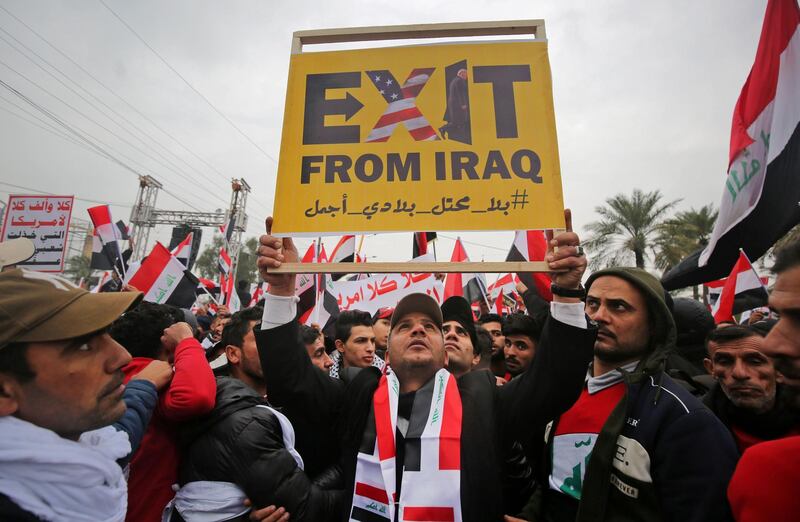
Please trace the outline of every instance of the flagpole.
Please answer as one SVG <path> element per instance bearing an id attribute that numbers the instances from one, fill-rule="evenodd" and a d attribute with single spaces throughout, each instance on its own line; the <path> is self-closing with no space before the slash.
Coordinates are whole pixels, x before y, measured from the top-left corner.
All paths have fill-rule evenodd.
<path id="1" fill-rule="evenodd" d="M 356 253 L 357 255 L 360 254 L 363 244 L 365 236 L 365 235 L 361 234 L 360 238 Z"/>
<path id="2" fill-rule="evenodd" d="M 323 278 L 323 275 L 315 275 L 315 297 L 314 314 L 314 318 L 313 323 L 318 324 L 319 322 L 319 303 L 320 289 Z M 320 263 L 321 242 L 322 242 L 321 236 L 318 236 L 315 252 L 315 262 Z M 320 329 L 323 325 L 320 325 Z"/>
<path id="3" fill-rule="evenodd" d="M 480 277 L 479 278 L 477 273 L 475 278 L 478 282 L 478 286 L 480 287 L 483 297 L 488 309 L 489 309 L 491 313 L 491 305 L 488 298 L 487 293 L 488 293 L 488 289 L 484 288 L 484 285 Z"/>
<path id="4" fill-rule="evenodd" d="M 201 282 L 200 287 L 214 302 L 217 306 L 220 306 L 219 302 L 217 300 L 207 289 L 204 284 L 203 285 Z"/>

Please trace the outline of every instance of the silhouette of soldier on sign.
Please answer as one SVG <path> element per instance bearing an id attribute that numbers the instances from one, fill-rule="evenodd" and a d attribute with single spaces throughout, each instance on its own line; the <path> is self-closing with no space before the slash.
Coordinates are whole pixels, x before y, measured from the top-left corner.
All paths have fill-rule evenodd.
<path id="1" fill-rule="evenodd" d="M 471 143 L 470 116 L 468 90 L 468 86 L 467 81 L 468 77 L 466 68 L 460 68 L 449 83 L 447 94 L 447 105 L 444 119 L 447 123 L 439 129 L 443 138 L 458 141 L 464 143 Z"/>

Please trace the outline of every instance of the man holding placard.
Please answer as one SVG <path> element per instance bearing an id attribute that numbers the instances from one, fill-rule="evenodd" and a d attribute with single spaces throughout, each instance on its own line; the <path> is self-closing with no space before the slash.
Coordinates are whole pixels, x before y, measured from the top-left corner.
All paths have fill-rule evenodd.
<path id="1" fill-rule="evenodd" d="M 530 370 L 501 388 L 488 372 L 470 372 L 457 379 L 445 369 L 447 360 L 442 329 L 442 314 L 437 302 L 425 294 L 411 294 L 400 301 L 392 316 L 388 350 L 391 369 L 384 373 L 367 367 L 347 384 L 330 379 L 311 364 L 304 347 L 297 341 L 296 303 L 293 275 L 269 272 L 283 263 L 297 261 L 297 251 L 291 239 L 271 236 L 272 218 L 267 219 L 267 234 L 260 238 L 258 266 L 269 287 L 262 324 L 255 332 L 271 402 L 280 406 L 296 426 L 302 425 L 313 440 L 304 441 L 338 449 L 347 489 L 353 494 L 346 502 L 349 520 L 392 521 L 398 519 L 473 521 L 499 520 L 503 514 L 503 456 L 515 441 L 531 438 L 550 420 L 569 408 L 580 393 L 595 337 L 595 329 L 588 326 L 578 294 L 586 264 L 576 233 L 560 233 L 551 244 L 560 247 L 548 257 L 550 269 L 566 269 L 553 275 L 553 284 L 569 297 L 555 296 L 551 318 L 545 325 L 535 361 Z"/>

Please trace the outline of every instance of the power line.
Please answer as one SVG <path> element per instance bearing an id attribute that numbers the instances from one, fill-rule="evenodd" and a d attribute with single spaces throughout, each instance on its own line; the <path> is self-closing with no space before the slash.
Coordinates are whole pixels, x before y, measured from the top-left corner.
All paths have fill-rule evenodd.
<path id="1" fill-rule="evenodd" d="M 225 180 L 226 182 L 230 180 L 232 176 L 226 176 L 210 163 L 188 147 L 181 141 L 150 118 L 127 100 L 118 94 L 79 63 L 56 46 L 36 30 L 5 7 L 0 4 L 0 9 L 29 31 L 53 50 L 90 78 L 97 84 L 137 114 L 155 128 L 192 156 Z M 174 156 L 191 169 L 194 169 L 188 162 L 165 147 L 158 141 L 147 135 L 160 147 Z M 270 207 L 251 194 L 250 199 L 262 206 L 265 211 Z M 146 135 L 143 130 L 122 116 L 127 121 L 141 132 Z M 97 97 L 91 94 L 88 90 L 84 89 L 88 94 L 99 101 Z M 47 64 L 57 70 L 52 64 Z M 68 76 L 59 70 L 62 75 Z M 70 80 L 77 85 L 76 81 Z M 212 181 L 206 177 L 207 180 Z"/>
<path id="2" fill-rule="evenodd" d="M 96 83 L 159 131 L 200 162 L 227 181 L 231 180 L 232 176 L 227 176 L 221 172 L 215 167 L 154 121 L 124 98 L 118 94 L 71 57 L 65 53 L 23 20 L 0 4 L 0 9 L 32 33 L 49 47 L 56 52 L 90 78 Z M 270 207 L 250 194 L 250 198 L 267 210 Z M 172 154 L 191 169 L 191 165 L 177 155 L 173 153 Z M 165 150 L 170 151 L 157 140 L 152 140 Z"/>
<path id="3" fill-rule="evenodd" d="M 138 140 L 141 144 L 150 149 L 176 169 L 180 170 L 180 168 L 150 145 L 130 131 L 131 126 L 143 136 L 180 161 L 195 173 L 201 176 L 211 183 L 216 182 L 202 172 L 197 170 L 180 157 L 165 147 L 132 121 L 86 89 L 64 72 L 1 27 L 0 31 L 8 36 L 23 48 L 48 66 L 89 96 L 94 100 L 116 116 L 126 122 L 129 126 L 123 126 L 116 120 L 100 109 L 96 105 L 39 64 L 17 47 L 1 35 L 0 39 L 24 56 L 36 66 L 106 117 L 120 128 Z M 208 191 L 216 197 L 215 193 Z"/>
<path id="4" fill-rule="evenodd" d="M 72 138 L 45 121 L 37 117 L 31 112 L 9 100 L 3 96 L 0 96 L 1 99 L 15 108 L 30 116 L 33 120 L 26 118 L 26 117 L 16 113 L 6 107 L 0 107 L 0 110 L 3 110 L 15 117 L 22 120 L 51 134 L 70 143 L 90 152 L 94 152 L 85 145 Z"/>
<path id="5" fill-rule="evenodd" d="M 78 131 L 70 125 L 59 118 L 53 113 L 44 107 L 40 105 L 1 79 L 0 80 L 0 86 L 5 88 L 40 112 L 54 121 L 63 128 L 93 149 L 100 155 L 115 163 L 139 177 L 144 175 L 135 169 L 107 151 L 85 136 L 88 136 L 96 141 L 102 142 L 84 131 Z M 163 190 L 177 200 L 199 212 L 200 209 L 165 189 Z M 107 144 L 103 144 L 107 147 L 110 148 Z M 120 155 L 118 151 L 113 151 Z"/>
<path id="6" fill-rule="evenodd" d="M 57 100 L 90 122 L 99 127 L 136 151 L 167 169 L 177 174 L 188 182 L 193 184 L 193 180 L 189 176 L 166 165 L 126 139 L 92 118 L 63 99 L 57 96 L 28 77 L 1 60 L 0 64 L 4 66 L 31 84 Z M 218 199 L 218 196 L 209 190 L 204 188 L 204 190 Z M 128 158 L 130 162 L 135 160 Z M 139 164 L 143 169 L 144 165 Z M 0 40 L 4 40 L 1 35 Z M 205 203 L 210 203 L 207 199 Z M 212 207 L 215 204 L 211 203 Z"/>
<path id="7" fill-rule="evenodd" d="M 132 205 L 121 203 L 96 200 L 88 198 L 83 198 L 75 196 L 74 198 L 78 200 L 91 203 L 104 204 L 123 207 L 132 208 Z M 31 188 L 19 185 L 9 183 L 5 182 L 0 182 L 0 185 L 8 186 L 14 188 L 20 189 L 36 193 L 46 195 L 55 195 L 54 193 Z"/>
<path id="8" fill-rule="evenodd" d="M 271 161 L 277 165 L 277 160 L 264 150 L 251 138 L 223 113 L 171 65 L 151 46 L 123 19 L 110 7 L 102 0 L 97 0 L 144 45 L 167 67 L 177 76 L 194 92 L 207 103 L 209 107 L 213 110 L 252 145 Z"/>

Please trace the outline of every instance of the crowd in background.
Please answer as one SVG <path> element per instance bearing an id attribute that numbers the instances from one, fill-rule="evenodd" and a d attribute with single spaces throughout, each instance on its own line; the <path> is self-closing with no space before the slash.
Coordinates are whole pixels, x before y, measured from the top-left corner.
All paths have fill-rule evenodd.
<path id="1" fill-rule="evenodd" d="M 800 500 L 795 493 L 800 460 L 800 242 L 778 252 L 769 311 L 735 323 L 716 324 L 706 306 L 689 298 L 673 298 L 650 273 L 636 268 L 612 267 L 586 275 L 586 261 L 575 233 L 557 235 L 547 259 L 553 269 L 551 303 L 534 290 L 519 286 L 524 311 L 500 315 L 456 295 L 440 304 L 426 294 L 412 294 L 373 314 L 354 310 L 340 313 L 330 334 L 298 321 L 294 277 L 268 270 L 298 256 L 290 240 L 262 235 L 258 264 L 269 290 L 255 306 L 232 313 L 225 307 L 196 306 L 191 311 L 144 301 L 136 291 L 87 292 L 58 277 L 7 267 L 0 278 L 0 520 L 122 520 L 137 521 L 284 520 L 466 520 L 593 521 L 597 520 L 744 521 L 798 520 Z"/>

